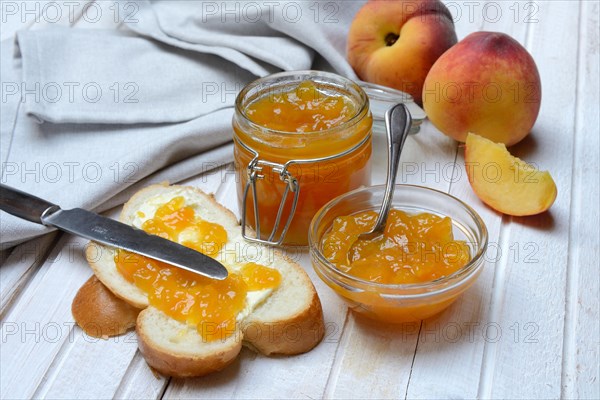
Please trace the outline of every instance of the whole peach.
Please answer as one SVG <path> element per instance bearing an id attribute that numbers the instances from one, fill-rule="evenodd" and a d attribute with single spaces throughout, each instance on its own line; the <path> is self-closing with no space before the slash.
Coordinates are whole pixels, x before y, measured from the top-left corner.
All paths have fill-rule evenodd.
<path id="1" fill-rule="evenodd" d="M 443 53 L 457 42 L 452 16 L 446 7 L 439 0 L 371 0 L 364 5 L 355 16 L 349 31 L 347 50 L 348 60 L 360 79 L 370 82 L 398 89 L 409 93 L 420 105 L 423 83 L 432 65 Z"/>
<path id="2" fill-rule="evenodd" d="M 496 142 L 510 146 L 522 140 L 530 131 L 534 124 L 539 112 L 541 100 L 541 85 L 539 73 L 532 57 L 518 42 L 506 34 L 491 32 L 477 32 L 469 35 L 441 56 L 432 67 L 425 81 L 423 92 L 423 105 L 429 120 L 443 133 L 459 141 L 464 142 L 468 132 L 472 132 Z"/>

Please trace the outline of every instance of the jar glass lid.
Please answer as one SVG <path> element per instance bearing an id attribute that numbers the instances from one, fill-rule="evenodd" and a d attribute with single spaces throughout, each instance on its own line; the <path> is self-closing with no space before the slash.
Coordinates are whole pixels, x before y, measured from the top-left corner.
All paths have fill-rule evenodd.
<path id="1" fill-rule="evenodd" d="M 365 92 L 369 98 L 370 108 L 373 118 L 373 131 L 377 133 L 380 132 L 385 132 L 384 116 L 386 111 L 394 105 L 399 103 L 403 103 L 407 106 L 412 118 L 412 126 L 410 134 L 415 134 L 419 132 L 421 124 L 426 117 L 424 110 L 415 103 L 411 95 L 405 92 L 395 89 L 367 82 L 357 80 L 356 82 Z"/>

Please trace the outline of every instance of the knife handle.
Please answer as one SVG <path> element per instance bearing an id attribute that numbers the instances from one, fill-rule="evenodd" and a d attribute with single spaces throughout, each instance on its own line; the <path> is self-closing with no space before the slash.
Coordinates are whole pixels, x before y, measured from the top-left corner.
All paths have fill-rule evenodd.
<path id="1" fill-rule="evenodd" d="M 34 223 L 43 224 L 42 217 L 61 208 L 54 204 L 0 183 L 0 209 L 6 212 Z"/>

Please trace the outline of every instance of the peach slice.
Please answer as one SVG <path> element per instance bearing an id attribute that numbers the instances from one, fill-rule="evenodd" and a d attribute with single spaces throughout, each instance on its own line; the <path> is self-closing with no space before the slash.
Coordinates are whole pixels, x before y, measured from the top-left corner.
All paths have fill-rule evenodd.
<path id="1" fill-rule="evenodd" d="M 466 140 L 465 157 L 465 166 L 470 183 L 474 191 L 483 202 L 496 210 L 509 215 L 518 216 L 534 215 L 545 211 L 550 208 L 557 196 L 557 189 L 554 181 L 548 171 L 540 171 L 531 165 L 511 155 L 503 144 L 497 144 L 483 137 L 469 133 Z"/>

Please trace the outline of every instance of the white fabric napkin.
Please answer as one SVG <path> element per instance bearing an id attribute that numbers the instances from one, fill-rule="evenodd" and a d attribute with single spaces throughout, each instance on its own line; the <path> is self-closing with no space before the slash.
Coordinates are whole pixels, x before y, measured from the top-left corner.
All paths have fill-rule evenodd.
<path id="1" fill-rule="evenodd" d="M 65 208 L 80 207 L 100 212 L 122 203 L 139 187 L 164 180 L 176 182 L 232 161 L 231 140 L 231 121 L 235 96 L 244 85 L 257 77 L 278 71 L 314 68 L 332 70 L 351 78 L 356 77 L 345 59 L 346 36 L 351 20 L 363 2 L 358 1 L 317 2 L 309 1 L 215 2 L 165 1 L 135 1 L 135 15 L 126 15 L 123 29 L 110 31 L 59 28 L 52 25 L 43 30 L 19 32 L 15 40 L 3 41 L 1 68 L 2 92 L 0 131 L 1 182 L 51 201 Z M 7 247 L 47 232 L 49 229 L 0 212 L 1 246 Z"/>

